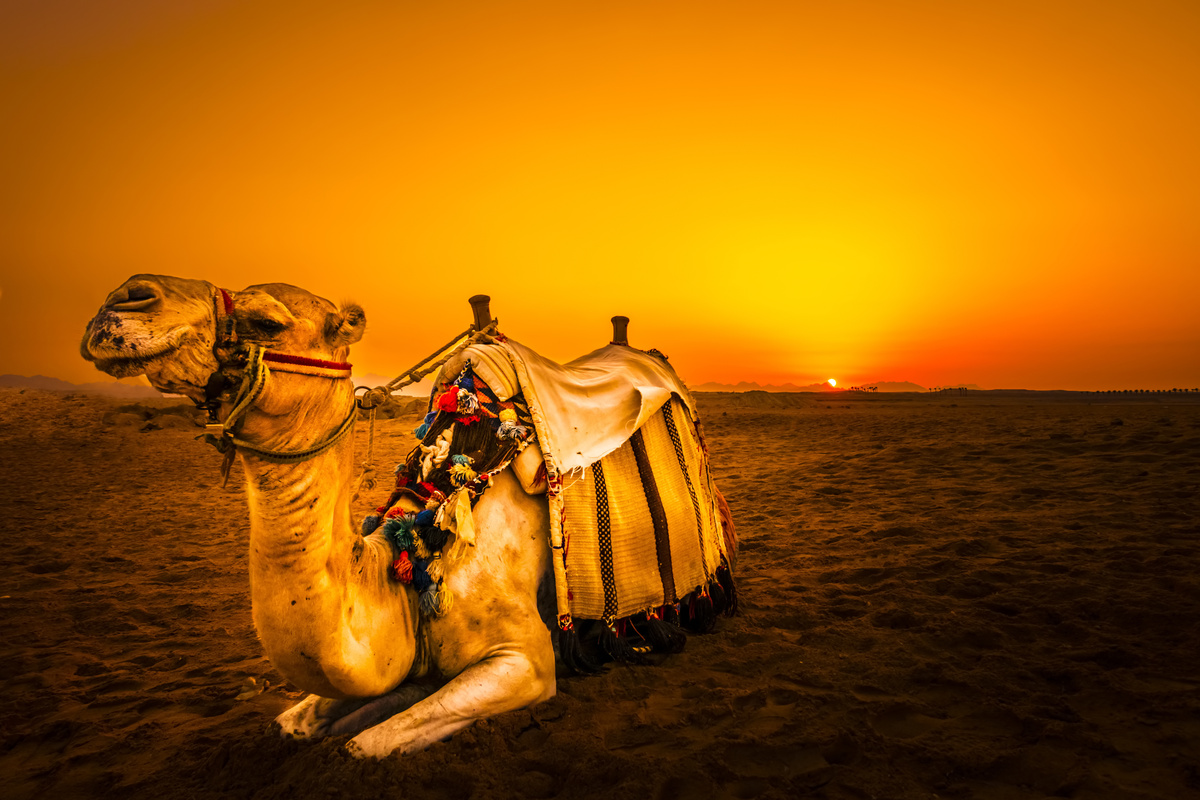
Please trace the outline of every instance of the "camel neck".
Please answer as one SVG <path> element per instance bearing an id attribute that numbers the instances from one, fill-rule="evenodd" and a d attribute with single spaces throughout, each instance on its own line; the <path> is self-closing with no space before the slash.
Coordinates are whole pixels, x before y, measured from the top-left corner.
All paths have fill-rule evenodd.
<path id="1" fill-rule="evenodd" d="M 415 657 L 416 594 L 389 579 L 390 545 L 381 537 L 360 537 L 352 522 L 350 508 L 351 478 L 353 470 L 352 439 L 348 438 L 307 461 L 285 464 L 269 463 L 246 453 L 242 458 L 247 481 L 251 523 L 250 566 L 254 621 L 270 660 L 291 682 L 311 692 L 330 697 L 374 696 L 393 689 L 408 673 Z"/>

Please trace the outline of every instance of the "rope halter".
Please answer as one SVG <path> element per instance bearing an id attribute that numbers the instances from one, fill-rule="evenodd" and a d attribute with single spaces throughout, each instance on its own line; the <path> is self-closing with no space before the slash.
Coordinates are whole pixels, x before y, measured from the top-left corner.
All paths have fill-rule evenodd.
<path id="1" fill-rule="evenodd" d="M 272 371 L 336 380 L 350 379 L 351 375 L 351 363 L 333 362 L 268 351 L 252 342 L 248 347 L 247 361 L 242 386 L 234 400 L 234 406 L 224 421 L 206 424 L 206 433 L 272 463 L 289 463 L 309 459 L 327 450 L 339 441 L 350 431 L 357 416 L 357 407 L 351 397 L 349 412 L 338 427 L 317 444 L 300 450 L 276 450 L 259 447 L 232 434 L 235 429 L 262 393 Z"/>
<path id="2" fill-rule="evenodd" d="M 248 343 L 245 348 L 246 358 L 241 385 L 233 401 L 233 408 L 223 421 L 216 415 L 220 407 L 219 396 L 229 382 L 219 369 L 210 376 L 206 390 L 207 400 L 199 406 L 209 413 L 203 438 L 226 456 L 222 465 L 222 477 L 227 480 L 235 451 L 240 449 L 270 463 L 294 463 L 310 459 L 333 447 L 349 433 L 357 416 L 357 407 L 352 394 L 348 412 L 338 427 L 314 445 L 299 450 L 271 449 L 258 446 L 237 436 L 234 432 L 265 389 L 271 372 L 281 372 L 331 380 L 348 380 L 351 376 L 351 364 L 269 351 L 256 343 Z M 228 292 L 218 288 L 214 293 L 216 337 L 213 349 L 230 349 L 238 343 L 232 315 L 233 303 Z"/>

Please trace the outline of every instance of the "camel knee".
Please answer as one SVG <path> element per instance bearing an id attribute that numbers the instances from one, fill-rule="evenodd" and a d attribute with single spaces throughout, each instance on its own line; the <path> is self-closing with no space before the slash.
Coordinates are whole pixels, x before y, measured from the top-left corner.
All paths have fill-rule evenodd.
<path id="1" fill-rule="evenodd" d="M 520 707 L 531 706 L 549 699 L 556 695 L 555 661 L 551 650 L 547 659 L 542 653 L 524 660 L 524 674 L 520 679 L 519 685 L 523 687 L 524 702 Z"/>

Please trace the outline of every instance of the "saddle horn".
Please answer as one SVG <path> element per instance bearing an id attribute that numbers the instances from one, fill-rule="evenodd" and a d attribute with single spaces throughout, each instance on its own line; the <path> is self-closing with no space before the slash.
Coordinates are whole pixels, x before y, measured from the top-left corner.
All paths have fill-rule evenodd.
<path id="1" fill-rule="evenodd" d="M 474 328 L 477 330 L 484 330 L 492 321 L 492 317 L 490 311 L 490 296 L 486 295 L 475 295 L 468 299 L 474 315 Z"/>
<path id="2" fill-rule="evenodd" d="M 611 344 L 623 345 L 628 346 L 627 329 L 630 318 L 623 316 L 613 316 L 611 320 L 613 327 L 613 338 Z"/>

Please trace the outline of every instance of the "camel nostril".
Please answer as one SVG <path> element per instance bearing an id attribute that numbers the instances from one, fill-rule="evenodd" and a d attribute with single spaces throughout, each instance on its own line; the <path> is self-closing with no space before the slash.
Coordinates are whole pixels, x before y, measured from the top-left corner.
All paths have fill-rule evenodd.
<path id="1" fill-rule="evenodd" d="M 125 287 L 111 295 L 105 304 L 105 309 L 109 310 L 126 312 L 131 311 L 143 311 L 157 304 L 160 299 L 158 292 L 152 286 L 144 284 L 132 284 Z"/>

